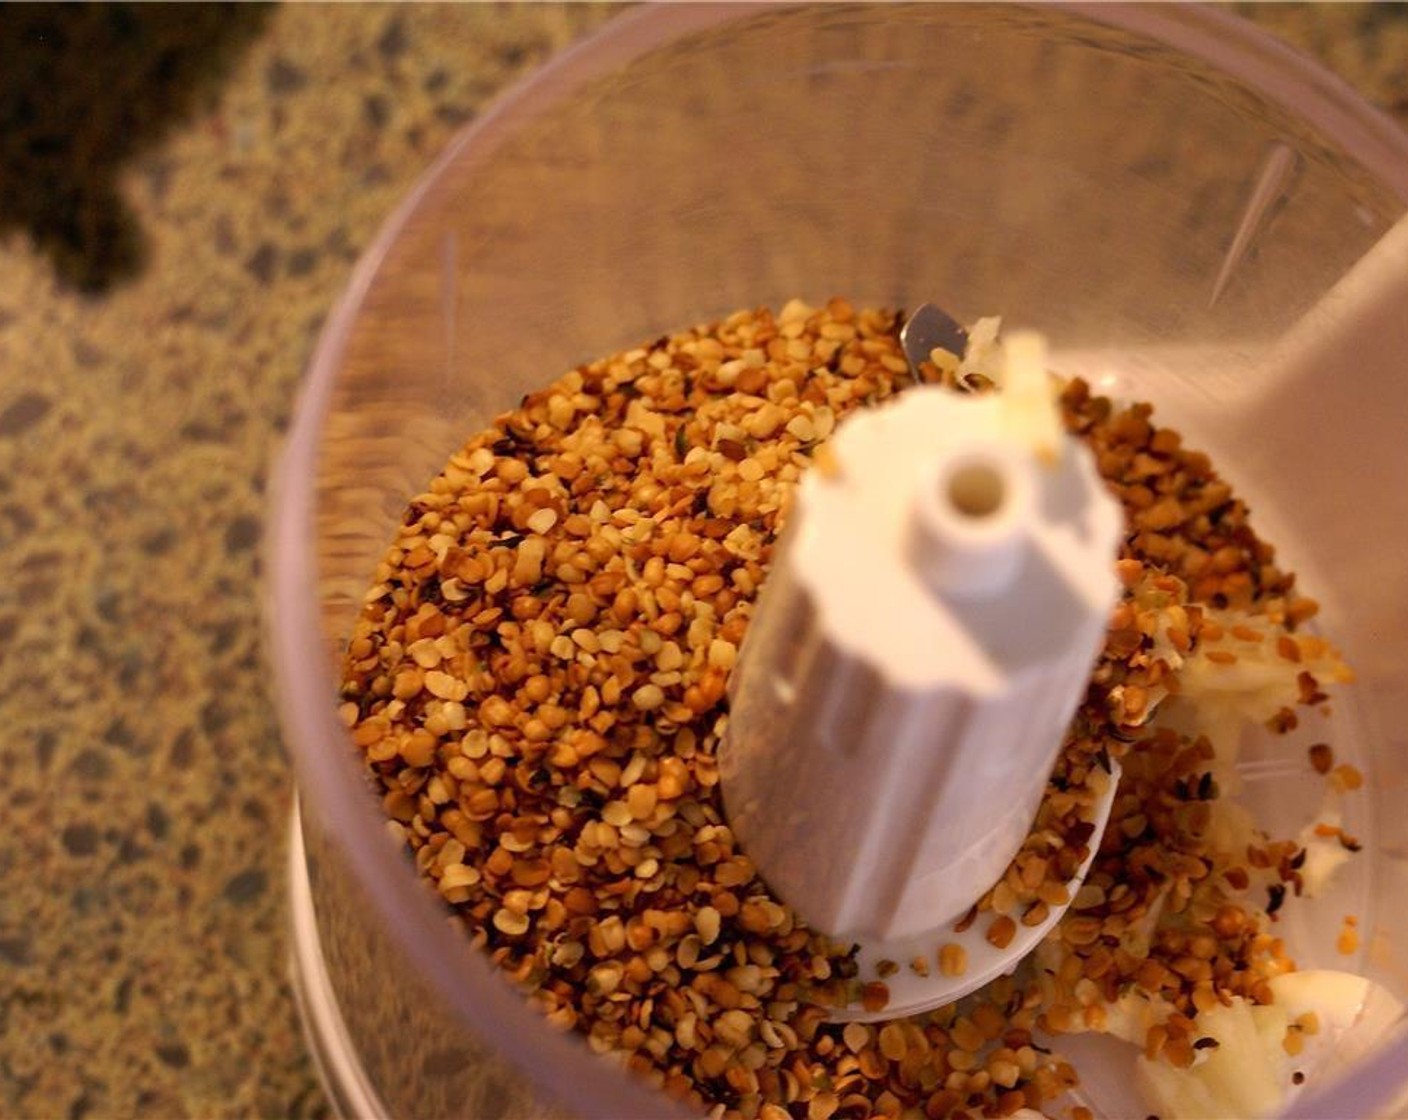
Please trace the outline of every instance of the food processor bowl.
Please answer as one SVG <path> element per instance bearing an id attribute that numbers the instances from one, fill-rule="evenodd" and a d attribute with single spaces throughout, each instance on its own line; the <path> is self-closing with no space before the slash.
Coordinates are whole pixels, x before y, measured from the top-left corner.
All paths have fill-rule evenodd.
<path id="1" fill-rule="evenodd" d="M 1360 675 L 1336 710 L 1335 748 L 1368 776 L 1349 824 L 1366 844 L 1328 896 L 1288 910 L 1281 928 L 1300 964 L 1347 968 L 1408 996 L 1408 815 L 1400 810 L 1408 778 L 1408 742 L 1396 717 L 1408 703 L 1408 583 L 1388 576 L 1408 552 L 1402 479 L 1408 476 L 1408 379 L 1332 378 L 1277 388 L 1273 371 L 1245 392 L 1266 354 L 1408 210 L 1408 138 L 1338 81 L 1226 13 L 1180 5 L 743 5 L 639 7 L 552 62 L 460 134 L 383 229 L 324 330 L 287 439 L 269 531 L 267 627 L 286 742 L 295 762 L 300 801 L 291 865 L 298 989 L 312 1045 L 338 1110 L 352 1116 L 668 1116 L 675 1105 L 543 1019 L 471 946 L 391 837 L 337 709 L 340 655 L 375 569 L 409 501 L 470 433 L 575 364 L 742 307 L 842 295 L 856 303 L 912 307 L 932 299 L 965 322 L 990 313 L 1045 333 L 1056 356 L 1076 356 L 1101 393 L 1148 398 L 1248 496 L 1263 532 L 1323 606 L 1320 624 Z M 1270 826 L 1295 833 L 1316 793 L 1302 754 L 1269 762 L 1247 793 Z M 1343 1093 L 1347 1116 L 1383 1106 L 1408 1066 L 1397 1066 Z M 1309 484 L 1341 499 L 1345 515 L 1307 520 L 1296 497 Z M 1358 916 L 1362 950 L 1338 956 L 1333 935 L 1346 913 Z M 1269 398 L 1302 424 L 1236 423 Z"/>

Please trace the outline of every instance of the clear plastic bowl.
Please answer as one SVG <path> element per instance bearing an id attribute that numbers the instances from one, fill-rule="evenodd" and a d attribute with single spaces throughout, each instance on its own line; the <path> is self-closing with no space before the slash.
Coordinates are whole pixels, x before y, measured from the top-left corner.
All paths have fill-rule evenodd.
<path id="1" fill-rule="evenodd" d="M 740 307 L 833 295 L 906 307 L 931 299 L 963 319 L 993 313 L 1046 332 L 1059 351 L 1090 355 L 1104 391 L 1147 395 L 1224 465 L 1324 606 L 1323 623 L 1360 672 L 1356 705 L 1342 712 L 1339 735 L 1358 749 L 1370 782 L 1355 828 L 1370 841 L 1334 899 L 1289 933 L 1303 962 L 1346 966 L 1324 943 L 1345 912 L 1359 913 L 1366 952 L 1348 963 L 1406 996 L 1408 744 L 1394 716 L 1408 703 L 1408 506 L 1408 378 L 1282 386 L 1237 380 L 1408 208 L 1408 140 L 1339 82 L 1232 17 L 1186 6 L 720 6 L 638 8 L 556 60 L 459 136 L 392 219 L 359 267 L 319 346 L 286 447 L 270 534 L 269 632 L 287 743 L 296 763 L 302 810 L 292 864 L 299 983 L 313 1042 L 340 1111 L 485 1118 L 550 1113 L 550 1098 L 586 1117 L 669 1115 L 665 1102 L 569 1037 L 553 1033 L 449 924 L 387 832 L 335 709 L 340 647 L 407 501 L 472 431 L 573 364 Z M 1323 1107 L 1366 1116 L 1408 1072 L 1385 1062 L 1337 1088 Z M 1268 813 L 1294 826 L 1306 792 L 1291 781 L 1263 788 Z"/>

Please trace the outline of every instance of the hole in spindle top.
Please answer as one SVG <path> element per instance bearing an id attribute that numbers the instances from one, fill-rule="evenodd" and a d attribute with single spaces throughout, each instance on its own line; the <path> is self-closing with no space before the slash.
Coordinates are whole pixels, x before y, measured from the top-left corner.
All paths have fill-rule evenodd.
<path id="1" fill-rule="evenodd" d="M 946 488 L 947 501 L 955 511 L 968 518 L 979 519 L 990 517 L 1001 509 L 1006 498 L 1006 482 L 1002 472 L 993 463 L 975 462 L 964 465 L 948 477 Z"/>

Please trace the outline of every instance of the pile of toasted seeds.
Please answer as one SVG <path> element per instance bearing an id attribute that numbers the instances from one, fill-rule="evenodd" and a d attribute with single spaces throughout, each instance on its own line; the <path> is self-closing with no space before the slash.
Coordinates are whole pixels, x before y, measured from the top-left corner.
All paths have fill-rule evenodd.
<path id="1" fill-rule="evenodd" d="M 343 714 L 420 869 L 495 961 L 529 989 L 548 1017 L 698 1109 L 729 1117 L 998 1116 L 1053 1105 L 1077 1074 L 1035 1041 L 1039 1033 L 1103 1028 L 1108 1006 L 1137 987 L 1163 1008 L 1145 1046 L 1179 1065 L 1193 1060 L 1198 1011 L 1236 995 L 1268 1001 L 1267 979 L 1290 966 L 1266 916 L 1298 882 L 1295 844 L 1260 840 L 1234 852 L 1213 846 L 1209 826 L 1217 793 L 1210 744 L 1140 727 L 1157 698 L 1177 691 L 1176 656 L 1196 650 L 1209 609 L 1238 610 L 1298 653 L 1295 625 L 1314 612 L 1248 525 L 1247 512 L 1204 457 L 1150 422 L 1148 405 L 1119 410 L 1074 381 L 1062 398 L 1066 426 L 1088 443 L 1130 523 L 1119 570 L 1127 591 L 1029 838 L 1006 874 L 969 915 L 997 945 L 1066 900 L 1065 886 L 1093 834 L 1078 812 L 1115 756 L 1125 773 L 1105 841 L 1084 887 L 1042 951 L 1044 961 L 941 1011 L 873 1026 L 828 1024 L 824 1004 L 853 996 L 883 1008 L 884 978 L 857 977 L 851 953 L 809 930 L 761 881 L 721 815 L 716 756 L 728 679 L 796 482 L 841 416 L 900 392 L 914 380 L 897 340 L 898 315 L 831 303 L 745 312 L 573 370 L 471 440 L 412 504 L 370 590 L 346 658 Z M 961 973 L 965 963 L 936 945 L 934 959 L 906 965 Z M 1302 702 L 1323 701 L 1312 677 Z"/>

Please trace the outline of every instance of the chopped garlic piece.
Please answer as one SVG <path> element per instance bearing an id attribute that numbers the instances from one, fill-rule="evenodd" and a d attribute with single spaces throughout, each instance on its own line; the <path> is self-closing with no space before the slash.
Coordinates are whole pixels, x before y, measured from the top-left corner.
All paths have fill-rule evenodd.
<path id="1" fill-rule="evenodd" d="M 1168 1001 L 1159 996 L 1151 995 L 1137 986 L 1133 986 L 1106 1007 L 1105 1031 L 1111 1035 L 1142 1048 L 1151 1027 L 1163 1024 L 1175 1009 Z"/>
<path id="2" fill-rule="evenodd" d="M 1283 709 L 1293 709 L 1301 704 L 1300 677 L 1308 672 L 1320 688 L 1352 682 L 1353 674 L 1332 645 L 1317 636 L 1288 633 L 1270 618 L 1238 611 L 1207 609 L 1197 645 L 1180 663 L 1170 662 L 1178 671 L 1179 693 L 1160 708 L 1160 724 L 1191 736 L 1204 735 L 1217 746 L 1215 774 L 1225 793 L 1235 793 L 1240 785 L 1235 767 L 1245 729 L 1266 724 Z M 1288 642 L 1293 647 L 1294 657 L 1287 657 Z"/>
<path id="3" fill-rule="evenodd" d="M 1179 681 L 1184 694 L 1197 704 L 1233 704 L 1251 721 L 1263 723 L 1283 707 L 1294 707 L 1299 700 L 1297 678 L 1303 671 L 1312 674 L 1320 685 L 1349 683 L 1354 676 L 1330 643 L 1313 636 L 1290 635 L 1265 617 L 1233 611 L 1208 610 L 1199 643 L 1183 668 Z M 1285 657 L 1281 638 L 1295 645 L 1295 660 Z M 1245 640 L 1236 635 L 1250 632 L 1260 635 L 1259 640 Z"/>
<path id="4" fill-rule="evenodd" d="M 979 318 L 968 330 L 968 342 L 962 359 L 958 366 L 958 377 L 961 382 L 972 374 L 977 374 L 996 384 L 1001 385 L 1002 369 L 1001 351 L 997 336 L 1001 325 L 1001 317 Z"/>
<path id="5" fill-rule="evenodd" d="M 1404 1004 L 1385 988 L 1361 976 L 1336 970 L 1321 969 L 1290 972 L 1269 981 L 1278 1005 L 1293 1023 L 1311 1014 L 1318 1022 L 1318 1031 L 1305 1037 L 1305 1045 L 1298 1059 L 1298 1067 L 1310 1077 L 1329 1079 L 1354 1066 L 1385 1039 L 1404 1012 Z"/>
<path id="6" fill-rule="evenodd" d="M 1276 1002 L 1258 1007 L 1236 998 L 1230 1007 L 1215 1007 L 1197 1016 L 1199 1036 L 1213 1039 L 1217 1045 L 1198 1050 L 1199 1058 L 1191 1068 L 1181 1070 L 1165 1062 L 1138 1057 L 1136 1078 L 1149 1105 L 1167 1120 L 1219 1120 L 1231 1116 L 1255 1118 L 1277 1114 L 1298 1091 L 1297 1083 L 1333 1077 L 1372 1051 L 1402 1014 L 1404 1006 L 1385 989 L 1364 978 L 1328 969 L 1285 973 L 1269 981 Z"/>
<path id="7" fill-rule="evenodd" d="M 1296 839 L 1305 852 L 1305 861 L 1300 869 L 1303 896 L 1314 897 L 1324 891 L 1335 872 L 1350 859 L 1351 853 L 1342 841 L 1338 831 L 1342 825 L 1342 816 L 1338 806 L 1338 796 L 1332 790 L 1327 792 L 1325 804 L 1315 818 L 1300 831 Z"/>
<path id="8" fill-rule="evenodd" d="M 1179 1120 L 1224 1120 L 1233 1116 L 1249 1120 L 1274 1114 L 1283 1103 L 1293 1070 L 1282 1043 L 1289 1023 L 1285 1011 L 1274 1005 L 1259 1008 L 1238 997 L 1230 1007 L 1217 1006 L 1200 1014 L 1196 1020 L 1200 1036 L 1214 1039 L 1217 1045 L 1197 1051 L 1200 1059 L 1191 1068 L 1179 1069 L 1164 1061 L 1140 1056 L 1136 1064 L 1136 1077 L 1143 1095 L 1158 1115 Z"/>

